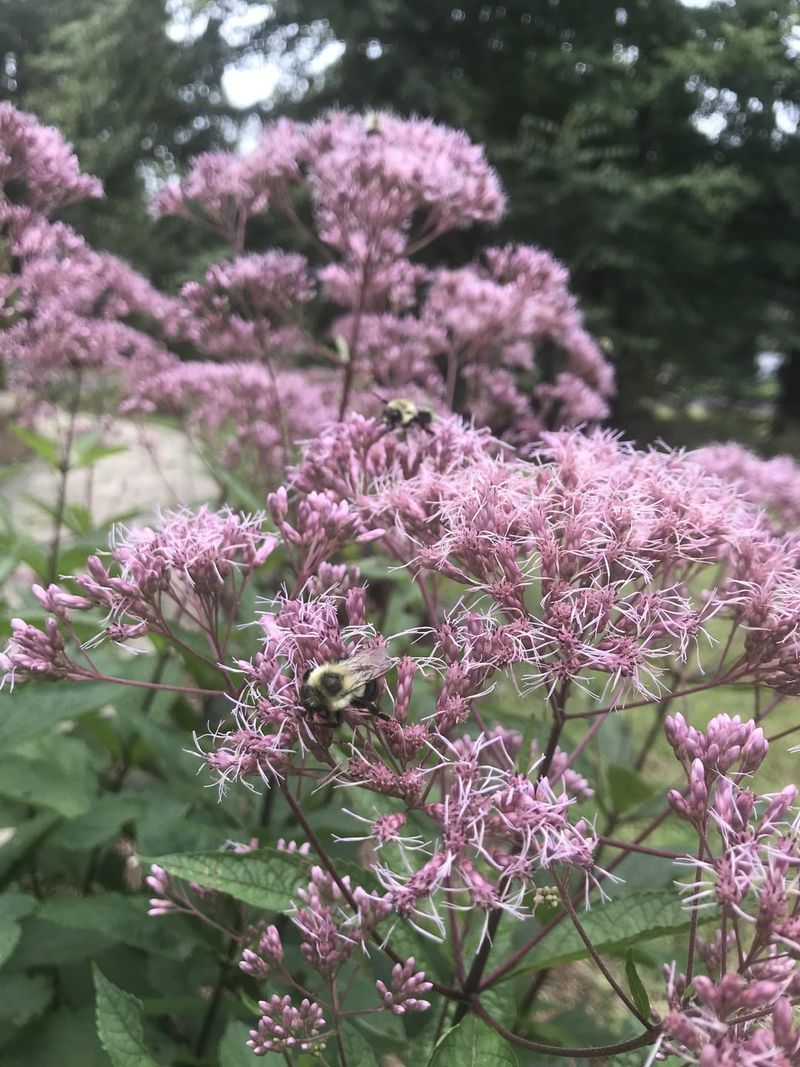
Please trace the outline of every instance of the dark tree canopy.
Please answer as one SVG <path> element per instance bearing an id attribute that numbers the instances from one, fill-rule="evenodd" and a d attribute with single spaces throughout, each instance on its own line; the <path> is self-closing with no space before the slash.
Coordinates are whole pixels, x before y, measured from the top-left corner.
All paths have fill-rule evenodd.
<path id="1" fill-rule="evenodd" d="M 103 179 L 106 201 L 73 209 L 69 219 L 96 245 L 124 255 L 158 280 L 187 268 L 185 236 L 177 245 L 168 226 L 156 235 L 146 216 L 146 180 L 183 165 L 194 154 L 218 146 L 228 146 L 238 134 L 241 115 L 228 105 L 219 86 L 223 70 L 233 54 L 219 31 L 222 10 L 203 20 L 201 31 L 176 40 L 166 32 L 170 19 L 164 0 L 61 0 L 56 20 L 50 0 L 0 0 L 0 51 L 5 57 L 5 75 L 0 85 L 0 95 L 58 127 L 73 144 L 84 169 Z"/>
<path id="2" fill-rule="evenodd" d="M 800 13 L 796 0 L 746 0 L 691 9 L 674 0 L 640 0 L 626 5 L 608 0 L 535 0 L 459 7 L 449 0 L 383 0 L 360 4 L 342 2 L 325 5 L 331 34 L 345 43 L 343 57 L 327 71 L 322 88 L 308 93 L 297 109 L 307 114 L 322 106 L 384 107 L 425 114 L 462 127 L 485 143 L 509 190 L 512 208 L 502 236 L 537 243 L 554 251 L 568 263 L 594 329 L 613 340 L 626 407 L 640 390 L 712 376 L 730 384 L 749 372 L 759 346 L 792 343 L 793 317 L 780 312 L 796 304 L 798 280 L 797 207 L 798 145 L 790 131 L 800 99 L 800 70 L 788 42 Z M 316 7 L 301 0 L 284 0 L 265 33 L 290 20 L 302 26 L 313 21 Z"/>

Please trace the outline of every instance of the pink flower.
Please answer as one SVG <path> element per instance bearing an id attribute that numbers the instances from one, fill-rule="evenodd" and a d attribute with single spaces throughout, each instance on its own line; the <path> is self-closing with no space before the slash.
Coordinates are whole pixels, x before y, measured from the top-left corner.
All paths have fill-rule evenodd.
<path id="1" fill-rule="evenodd" d="M 800 1027 L 794 1026 L 791 1002 L 781 995 L 781 985 L 773 981 L 758 981 L 749 983 L 736 973 L 727 972 L 717 982 L 702 975 L 695 978 L 693 984 L 694 999 L 687 1005 L 682 1004 L 674 992 L 670 994 L 671 1008 L 664 1021 L 665 1049 L 682 1064 L 698 1064 L 702 1067 L 726 1067 L 730 1064 L 745 1067 L 785 1067 L 794 1062 L 800 1045 Z"/>
<path id="2" fill-rule="evenodd" d="M 314 289 L 307 261 L 300 254 L 271 251 L 260 255 L 240 256 L 232 262 L 219 263 L 209 269 L 203 282 L 188 282 L 181 291 L 182 302 L 174 307 L 169 323 L 172 332 L 192 342 L 204 354 L 217 358 L 250 358 L 257 361 L 274 350 L 291 351 L 304 345 L 304 333 L 290 323 L 302 305 L 312 300 Z"/>
<path id="3" fill-rule="evenodd" d="M 321 1050 L 327 1041 L 322 1032 L 326 1025 L 322 1011 L 317 1003 L 304 998 L 298 1007 L 294 1006 L 290 995 L 281 996 L 273 995 L 269 1001 L 259 1001 L 259 1008 L 262 1014 L 256 1029 L 250 1031 L 250 1037 L 247 1044 L 257 1056 L 265 1055 L 270 1052 L 294 1051 L 299 1052 L 315 1052 Z"/>
<path id="4" fill-rule="evenodd" d="M 796 529 L 800 521 L 800 468 L 794 459 L 786 455 L 776 456 L 768 460 L 762 459 L 735 442 L 705 446 L 690 453 L 690 458 L 708 472 L 736 485 L 740 492 L 755 504 L 765 508 L 779 531 L 790 532 Z"/>
<path id="5" fill-rule="evenodd" d="M 239 966 L 242 971 L 258 979 L 265 979 L 272 969 L 281 967 L 284 957 L 283 945 L 278 929 L 273 925 L 268 925 L 258 931 L 258 937 L 254 944 L 254 948 L 244 948 Z"/>
<path id="6" fill-rule="evenodd" d="M 132 323 L 134 319 L 156 323 L 165 315 L 169 304 L 147 281 L 117 257 L 92 251 L 69 227 L 37 219 L 11 241 L 11 251 L 19 260 L 19 273 L 9 284 L 9 298 L 14 317 L 8 328 L 0 332 L 0 353 L 13 388 L 28 390 L 40 397 L 80 372 L 86 379 L 84 390 L 110 385 L 111 374 L 95 381 L 85 372 L 102 370 L 117 373 L 135 365 L 137 375 L 151 374 L 169 358 L 157 340 Z"/>
<path id="7" fill-rule="evenodd" d="M 386 1007 L 395 1014 L 401 1015 L 407 1012 L 421 1012 L 430 1009 L 430 1002 L 419 998 L 418 994 L 424 993 L 432 988 L 432 984 L 426 980 L 425 971 L 415 972 L 416 963 L 414 957 L 410 957 L 402 964 L 396 964 L 392 970 L 391 986 L 387 987 L 381 980 L 376 981 L 376 988 Z"/>
<path id="8" fill-rule="evenodd" d="M 14 183 L 23 189 L 21 201 L 34 213 L 47 215 L 61 207 L 86 198 L 102 196 L 102 184 L 93 176 L 80 174 L 78 161 L 69 145 L 55 128 L 41 125 L 33 115 L 20 111 L 7 101 L 0 104 L 0 188 Z"/>

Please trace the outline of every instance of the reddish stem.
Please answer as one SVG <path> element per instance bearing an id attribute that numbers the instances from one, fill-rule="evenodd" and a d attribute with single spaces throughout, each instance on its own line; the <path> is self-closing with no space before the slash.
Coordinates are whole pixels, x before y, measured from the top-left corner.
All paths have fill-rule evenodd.
<path id="1" fill-rule="evenodd" d="M 565 1058 L 578 1058 L 601 1059 L 654 1044 L 660 1033 L 658 1028 L 650 1027 L 638 1037 L 611 1045 L 582 1047 L 573 1048 L 547 1044 L 528 1040 L 519 1036 L 506 1028 L 491 1016 L 481 1004 L 477 996 L 470 998 L 470 1006 L 478 1016 L 508 1042 L 518 1047 L 545 1055 L 559 1056 Z"/>

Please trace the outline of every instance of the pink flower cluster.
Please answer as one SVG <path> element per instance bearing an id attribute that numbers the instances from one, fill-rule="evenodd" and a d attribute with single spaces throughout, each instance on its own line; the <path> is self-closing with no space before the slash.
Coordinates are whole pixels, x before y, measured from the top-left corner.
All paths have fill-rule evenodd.
<path id="1" fill-rule="evenodd" d="M 368 117 L 336 113 L 306 126 L 281 120 L 266 127 L 256 151 L 243 157 L 218 153 L 201 156 L 183 182 L 166 187 L 155 201 L 156 214 L 172 213 L 214 228 L 227 239 L 236 258 L 211 268 L 202 282 L 189 283 L 167 315 L 168 329 L 213 358 L 263 361 L 279 370 L 309 355 L 337 368 L 343 382 L 339 410 L 374 407 L 373 391 L 425 397 L 444 412 L 456 408 L 524 444 L 548 426 L 594 422 L 605 417 L 614 379 L 608 362 L 582 326 L 565 269 L 542 250 L 511 245 L 485 251 L 484 262 L 454 270 L 423 267 L 410 257 L 448 230 L 500 219 L 505 201 L 496 175 L 466 135 L 423 120 L 403 120 L 385 113 Z M 308 257 L 280 250 L 245 254 L 248 221 L 269 208 L 285 214 L 306 242 Z M 562 365 L 552 381 L 543 381 L 535 354 L 541 344 L 564 352 Z M 331 323 L 324 335 L 314 328 L 317 322 Z M 305 201 L 310 205 L 310 219 L 302 218 Z M 197 377 L 212 371 L 203 364 Z"/>
<path id="2" fill-rule="evenodd" d="M 298 1008 L 293 1003 L 291 995 L 287 994 L 282 997 L 274 995 L 267 1001 L 259 1001 L 259 1008 L 262 1014 L 256 1029 L 251 1031 L 247 1044 L 258 1057 L 272 1052 L 317 1052 L 324 1048 L 328 1035 L 321 1033 L 327 1025 L 320 1006 L 304 997 Z"/>
<path id="3" fill-rule="evenodd" d="M 330 593 L 307 599 L 282 595 L 277 598 L 274 611 L 262 614 L 259 621 L 263 637 L 263 648 L 249 661 L 236 663 L 246 682 L 235 712 L 233 728 L 228 724 L 212 739 L 213 746 L 207 755 L 208 764 L 224 787 L 230 780 L 260 778 L 269 785 L 286 774 L 307 747 L 323 757 L 333 738 L 333 726 L 315 725 L 312 729 L 300 703 L 300 691 L 306 671 L 328 660 L 341 660 L 375 639 L 363 623 L 363 588 L 355 587 L 347 593 L 343 603 Z M 351 626 L 346 635 L 343 630 L 340 606 Z"/>
<path id="4" fill-rule="evenodd" d="M 63 381 L 83 391 L 123 387 L 129 411 L 191 411 L 191 426 L 200 438 L 210 433 L 224 465 L 234 466 L 246 452 L 253 469 L 285 470 L 296 442 L 351 408 L 375 412 L 381 396 L 402 393 L 445 412 L 457 409 L 522 445 L 549 426 L 596 422 L 605 417 L 614 379 L 609 363 L 584 329 L 564 269 L 542 250 L 515 246 L 487 249 L 482 261 L 456 270 L 422 266 L 412 257 L 446 231 L 499 220 L 506 203 L 496 174 L 467 135 L 424 120 L 336 113 L 306 125 L 281 120 L 266 127 L 256 150 L 246 157 L 218 151 L 200 156 L 182 182 L 167 186 L 156 199 L 155 212 L 177 214 L 213 229 L 229 242 L 235 258 L 211 266 L 203 280 L 185 284 L 179 299 L 167 299 L 118 259 L 92 251 L 67 227 L 49 224 L 44 216 L 62 204 L 100 191 L 96 182 L 79 174 L 76 160 L 58 134 L 3 104 L 0 144 L 5 146 L 0 181 L 25 190 L 24 207 L 6 206 L 10 247 L 20 269 L 0 279 L 4 320 L 0 353 L 15 389 L 56 396 Z M 306 251 L 247 251 L 248 223 L 266 210 L 279 210 L 298 230 Z M 558 348 L 564 356 L 551 381 L 541 376 L 539 346 Z M 165 338 L 191 347 L 203 358 L 188 369 L 165 346 Z"/>
<path id="5" fill-rule="evenodd" d="M 390 988 L 381 980 L 376 981 L 376 987 L 386 1007 L 395 1014 L 401 1015 L 407 1012 L 421 1012 L 429 1009 L 431 1005 L 428 1001 L 419 998 L 418 994 L 428 992 L 433 986 L 427 981 L 424 971 L 415 972 L 416 960 L 411 956 L 404 964 L 397 964 L 393 967 Z"/>
<path id="6" fill-rule="evenodd" d="M 798 791 L 794 784 L 773 795 L 758 796 L 748 788 L 748 776 L 756 771 L 768 752 L 762 730 L 754 722 L 719 714 L 701 731 L 689 726 L 681 714 L 666 720 L 667 736 L 688 777 L 685 791 L 672 790 L 668 800 L 676 812 L 695 826 L 699 841 L 698 857 L 683 861 L 696 875 L 685 887 L 686 899 L 691 908 L 719 908 L 722 923 L 711 941 L 698 940 L 697 949 L 709 972 L 708 976 L 676 975 L 674 968 L 667 970 L 669 1011 L 664 1020 L 666 1048 L 683 1062 L 722 1067 L 728 1063 L 780 1067 L 796 1062 L 800 1049 L 800 1027 L 792 1012 L 800 990 L 800 821 L 793 807 Z"/>
<path id="7" fill-rule="evenodd" d="M 664 1022 L 666 1036 L 665 1049 L 682 1064 L 710 1067 L 789 1067 L 796 1063 L 800 1046 L 800 1028 L 795 1019 L 792 998 L 781 994 L 782 983 L 767 979 L 748 982 L 735 972 L 727 972 L 717 981 L 698 975 L 687 989 L 685 981 L 667 969 L 667 987 L 670 1009 Z M 691 1006 L 685 1006 L 687 994 L 691 999 Z"/>
<path id="8" fill-rule="evenodd" d="M 300 951 L 308 966 L 324 980 L 328 989 L 333 988 L 339 970 L 354 958 L 355 949 L 366 950 L 379 924 L 392 913 L 389 898 L 368 893 L 360 887 L 352 888 L 349 875 L 337 880 L 316 864 L 311 870 L 311 881 L 299 890 L 300 904 L 295 908 L 290 918 L 300 938 Z M 312 991 L 298 985 L 287 970 L 281 934 L 274 925 L 263 925 L 250 930 L 250 947 L 244 949 L 239 967 L 243 972 L 259 980 L 269 979 L 298 989 L 306 995 L 299 1011 L 293 1007 L 290 996 L 272 995 L 271 1000 L 259 1002 L 261 1017 L 248 1045 L 258 1054 L 302 1046 L 309 1037 L 305 1020 L 309 1013 L 316 1019 L 310 1047 L 322 1048 L 330 1035 L 317 1033 L 325 1024 Z M 375 983 L 382 1008 L 397 1014 L 426 1011 L 431 1004 L 419 996 L 432 988 L 423 971 L 417 971 L 412 957 L 393 967 L 390 987 L 379 980 Z M 365 951 L 355 957 L 356 968 L 367 958 Z M 342 1010 L 340 1000 L 335 1009 Z"/>
<path id="9" fill-rule="evenodd" d="M 7 276 L 5 288 L 7 328 L 0 332 L 0 358 L 6 365 L 11 386 L 38 396 L 53 390 L 76 375 L 81 375 L 86 389 L 106 390 L 111 382 L 97 371 L 132 372 L 137 379 L 152 375 L 171 358 L 153 337 L 130 324 L 135 317 L 156 321 L 164 315 L 168 302 L 141 276 L 116 256 L 95 252 L 69 227 L 41 219 L 31 221 L 9 245 L 20 266 L 17 276 Z"/>
<path id="10" fill-rule="evenodd" d="M 202 282 L 187 283 L 182 290 L 183 301 L 171 308 L 172 316 L 167 323 L 171 332 L 193 343 L 201 353 L 216 359 L 262 360 L 274 350 L 290 355 L 302 349 L 307 333 L 292 321 L 301 314 L 303 306 L 314 298 L 315 293 L 308 263 L 302 255 L 274 250 L 260 255 L 243 255 L 230 262 L 223 262 L 210 267 Z"/>
<path id="11" fill-rule="evenodd" d="M 765 508 L 778 529 L 787 532 L 795 531 L 800 524 L 800 468 L 795 460 L 787 455 L 780 455 L 768 460 L 762 459 L 736 442 L 706 446 L 690 453 L 691 458 L 709 472 L 734 483 L 742 494 L 753 503 Z"/>
<path id="12" fill-rule="evenodd" d="M 97 678 L 97 671 L 85 649 L 79 646 L 68 652 L 68 645 L 76 640 L 71 623 L 72 612 L 100 608 L 108 618 L 100 636 L 122 644 L 153 632 L 177 640 L 171 626 L 185 615 L 207 636 L 215 667 L 221 655 L 219 619 L 233 621 L 244 584 L 273 551 L 277 539 L 262 530 L 262 517 L 237 514 L 226 508 L 216 513 L 205 506 L 197 511 L 163 512 L 159 527 L 116 528 L 112 540 L 110 571 L 97 555 L 87 559 L 88 572 L 73 579 L 80 593 L 75 595 L 52 583 L 47 589 L 34 585 L 34 593 L 50 616 L 43 631 L 19 619 L 12 619 L 12 639 L 0 658 L 0 665 L 7 681 L 34 675 L 80 679 Z M 237 585 L 235 575 L 242 575 Z"/>
<path id="13" fill-rule="evenodd" d="M 71 148 L 55 128 L 40 124 L 33 115 L 20 111 L 7 101 L 0 104 L 0 189 L 5 197 L 0 217 L 3 222 L 15 217 L 18 221 L 36 215 L 45 216 L 64 206 L 86 198 L 103 196 L 102 185 L 96 177 L 81 174 L 78 161 Z M 22 210 L 11 206 L 19 204 Z"/>
<path id="14" fill-rule="evenodd" d="M 793 562 L 796 553 L 732 487 L 707 474 L 682 454 L 638 451 L 607 433 L 546 435 L 529 463 L 503 454 L 493 456 L 491 442 L 472 431 L 441 421 L 431 435 L 408 444 L 379 438 L 369 421 L 353 416 L 321 436 L 292 477 L 293 486 L 305 493 L 325 491 L 359 509 L 366 522 L 385 528 L 383 543 L 436 591 L 438 575 L 468 587 L 472 597 L 448 617 L 448 636 L 439 636 L 440 652 L 448 661 L 527 665 L 526 686 L 553 694 L 566 684 L 586 688 L 597 673 L 607 675 L 606 700 L 617 706 L 634 694 L 646 699 L 661 692 L 667 667 L 684 672 L 712 617 L 730 626 L 729 650 L 736 634 L 744 638 L 745 654 L 724 664 L 729 681 L 757 677 L 788 692 L 800 682 L 796 642 L 800 617 L 800 576 Z"/>
<path id="15" fill-rule="evenodd" d="M 398 814 L 390 834 L 402 857 L 402 863 L 375 863 L 374 870 L 394 910 L 434 936 L 444 936 L 445 926 L 439 909 L 504 911 L 520 920 L 535 912 L 543 872 L 575 869 L 585 876 L 586 888 L 594 881 L 594 852 L 598 844 L 591 828 L 583 818 L 570 823 L 568 811 L 574 801 L 563 790 L 557 795 L 545 774 L 533 782 L 526 772 L 516 772 L 498 737 L 479 736 L 474 743 L 466 736 L 453 745 L 434 733 L 427 744 L 437 757 L 425 767 L 425 776 L 439 782 L 440 799 L 424 804 L 423 810 L 434 822 L 440 835 L 434 841 L 407 843 L 398 833 L 405 819 Z M 379 842 L 386 839 L 383 816 L 373 828 L 372 837 Z M 366 772 L 359 783 L 375 788 Z M 499 759 L 500 767 L 489 759 Z"/>
<path id="16" fill-rule="evenodd" d="M 187 430 L 216 461 L 246 477 L 251 485 L 273 487 L 281 481 L 296 442 L 312 437 L 336 419 L 338 386 L 331 371 L 320 369 L 274 371 L 258 362 L 202 363 L 168 360 L 154 373 L 140 377 L 132 370 L 125 410 L 142 413 L 163 410 L 179 416 Z"/>
<path id="17" fill-rule="evenodd" d="M 108 382 L 97 370 L 116 370 L 134 363 L 138 377 L 152 374 L 168 356 L 155 339 L 133 323 L 134 318 L 155 323 L 166 315 L 170 302 L 124 262 L 112 255 L 94 252 L 71 227 L 48 221 L 48 216 L 60 208 L 86 198 L 103 195 L 99 179 L 81 174 L 75 154 L 57 131 L 7 103 L 0 103 L 0 220 L 7 238 L 0 257 L 4 272 L 0 276 L 0 355 L 10 386 L 40 399 L 67 383 L 74 393 L 76 378 L 82 379 L 78 393 L 106 389 Z"/>
<path id="18" fill-rule="evenodd" d="M 288 211 L 288 186 L 301 180 L 311 193 L 315 227 L 321 240 L 341 254 L 346 270 L 369 264 L 388 266 L 407 254 L 410 244 L 429 243 L 436 235 L 480 221 L 496 221 L 504 210 L 504 197 L 495 174 L 479 149 L 464 134 L 437 125 L 428 120 L 405 120 L 383 113 L 371 122 L 345 113 L 334 113 L 327 118 L 304 125 L 281 119 L 266 126 L 256 150 L 245 158 L 226 153 L 210 153 L 198 158 L 188 176 L 179 184 L 167 186 L 153 205 L 157 214 L 177 214 L 215 226 L 237 251 L 244 223 L 271 204 Z"/>

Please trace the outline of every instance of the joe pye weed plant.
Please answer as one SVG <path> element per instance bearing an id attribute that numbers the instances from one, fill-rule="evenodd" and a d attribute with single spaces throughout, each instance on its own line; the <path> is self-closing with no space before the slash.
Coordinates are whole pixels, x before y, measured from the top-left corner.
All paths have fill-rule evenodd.
<path id="1" fill-rule="evenodd" d="M 328 1063 L 525 1064 L 587 1060 L 761 1067 L 800 1061 L 797 789 L 769 772 L 799 726 L 800 541 L 792 531 L 797 470 L 787 459 L 780 494 L 755 456 L 640 450 L 600 427 L 614 383 L 608 359 L 585 331 L 563 268 L 541 249 L 491 246 L 470 265 L 435 265 L 435 241 L 449 231 L 496 223 L 505 205 L 498 177 L 465 135 L 413 118 L 332 114 L 310 124 L 271 123 L 253 154 L 210 153 L 159 194 L 154 209 L 206 228 L 227 250 L 200 280 L 164 296 L 117 259 L 95 251 L 51 213 L 80 197 L 99 195 L 58 133 L 0 104 L 4 308 L 0 347 L 7 381 L 29 417 L 20 436 L 59 471 L 49 544 L 38 545 L 8 518 L 3 536 L 9 641 L 2 655 L 0 793 L 7 829 L 0 851 L 0 1038 L 4 1063 L 156 1064 Z M 116 404 L 136 418 L 171 416 L 193 437 L 224 491 L 222 499 L 129 519 L 104 532 L 68 501 L 68 471 L 113 449 Z M 277 218 L 296 235 L 292 248 L 255 249 L 253 232 Z M 381 409 L 399 395 L 433 414 L 399 427 Z M 42 412 L 55 409 L 58 440 L 41 432 Z"/>

